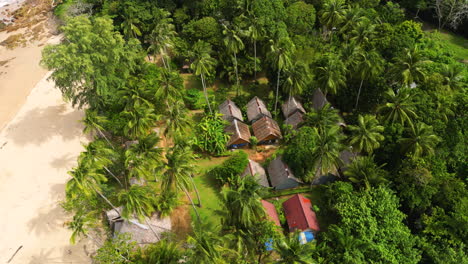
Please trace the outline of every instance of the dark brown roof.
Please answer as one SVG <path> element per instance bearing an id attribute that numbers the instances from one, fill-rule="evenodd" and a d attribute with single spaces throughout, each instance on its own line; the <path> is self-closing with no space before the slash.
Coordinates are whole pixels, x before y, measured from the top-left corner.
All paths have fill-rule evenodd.
<path id="1" fill-rule="evenodd" d="M 285 124 L 290 125 L 294 128 L 292 129 L 297 129 L 300 123 L 302 123 L 304 120 L 304 114 L 299 111 L 296 111 L 295 113 L 290 116 L 285 120 Z"/>
<path id="2" fill-rule="evenodd" d="M 293 97 L 290 97 L 282 106 L 282 110 L 285 117 L 286 118 L 287 118 L 296 112 L 299 112 L 306 113 L 306 112 L 302 105 L 298 100 Z"/>
<path id="3" fill-rule="evenodd" d="M 225 128 L 225 132 L 231 134 L 231 136 L 227 144 L 229 146 L 234 144 L 249 143 L 250 143 L 250 139 L 251 135 L 249 127 L 244 123 L 235 119 L 231 122 L 231 124 Z"/>
<path id="4" fill-rule="evenodd" d="M 244 177 L 247 175 L 251 175 L 256 179 L 259 184 L 265 187 L 270 187 L 265 170 L 260 164 L 256 162 L 249 159 L 248 165 L 241 176 Z"/>
<path id="5" fill-rule="evenodd" d="M 228 121 L 232 121 L 235 118 L 241 121 L 243 121 L 243 118 L 241 110 L 240 110 L 234 102 L 230 100 L 226 100 L 220 105 L 219 106 L 219 112 L 223 115 L 222 118 Z"/>
<path id="6" fill-rule="evenodd" d="M 276 121 L 269 117 L 265 116 L 260 119 L 254 122 L 252 126 L 255 137 L 257 138 L 259 142 L 266 140 L 281 138 L 282 137 L 280 129 Z"/>
<path id="7" fill-rule="evenodd" d="M 282 157 L 278 156 L 277 158 L 270 162 L 269 166 L 268 167 L 268 172 L 270 179 L 272 187 L 275 187 L 283 183 L 283 181 L 288 180 L 286 179 L 291 179 L 298 182 L 302 182 L 294 176 L 292 172 L 289 168 L 287 164 L 282 161 Z"/>
<path id="8" fill-rule="evenodd" d="M 247 104 L 247 114 L 249 122 L 255 121 L 263 116 L 267 116 L 271 118 L 272 116 L 271 114 L 266 107 L 265 103 L 260 99 L 256 96 Z"/>
<path id="9" fill-rule="evenodd" d="M 325 96 L 319 88 L 317 88 L 314 92 L 313 96 L 312 105 L 314 109 L 319 110 L 328 102 Z"/>

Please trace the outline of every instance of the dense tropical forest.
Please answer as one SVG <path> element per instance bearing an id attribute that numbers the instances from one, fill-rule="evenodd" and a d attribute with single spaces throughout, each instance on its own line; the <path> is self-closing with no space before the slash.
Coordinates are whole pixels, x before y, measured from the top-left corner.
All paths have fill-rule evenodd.
<path id="1" fill-rule="evenodd" d="M 83 124 L 93 139 L 85 145 L 66 187 L 66 198 L 62 206 L 75 216 L 68 226 L 73 232 L 71 243 L 86 237 L 95 240 L 101 247 L 93 257 L 96 263 L 468 263 L 467 127 L 468 83 L 466 47 L 455 49 L 442 38 L 440 32 L 422 30 L 429 26 L 414 18 L 420 13 L 432 18 L 433 28 L 452 30 L 465 26 L 468 7 L 465 1 L 294 0 L 66 0 L 54 9 L 62 24 L 63 42 L 44 49 L 42 63 L 53 72 L 51 76 L 67 101 L 86 112 Z M 273 118 L 281 127 L 282 137 L 272 145 L 263 144 L 254 136 L 248 139 L 250 146 L 239 150 L 227 149 L 230 134 L 224 131 L 228 123 L 218 111 L 220 104 L 229 98 L 245 113 L 247 104 L 255 96 L 264 101 Z M 113 233 L 106 217 L 113 211 L 123 219 L 138 219 L 143 224 L 154 214 L 172 219 L 187 210 L 188 224 L 183 227 L 172 222 L 172 230 L 158 236 L 159 242 L 139 246 L 127 235 Z M 299 243 L 296 232 L 288 232 L 280 204 L 297 192 L 310 198 L 321 228 L 311 243 Z M 262 187 L 252 176 L 240 177 L 250 160 L 256 158 L 264 166 L 280 155 L 301 183 L 299 187 L 282 190 Z M 292 97 L 303 103 L 303 122 L 295 128 L 285 122 L 281 109 Z M 261 199 L 270 201 L 278 210 L 281 227 L 275 226 L 267 217 Z M 323 107 L 315 108 L 313 98 L 319 89 L 327 100 Z M 344 171 L 341 153 L 346 150 L 354 154 Z M 333 175 L 333 179 L 317 185 L 318 177 Z"/>

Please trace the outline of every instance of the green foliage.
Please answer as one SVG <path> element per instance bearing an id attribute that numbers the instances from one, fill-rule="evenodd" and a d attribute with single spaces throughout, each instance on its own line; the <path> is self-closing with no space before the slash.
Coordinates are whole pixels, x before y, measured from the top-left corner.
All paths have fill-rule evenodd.
<path id="1" fill-rule="evenodd" d="M 103 246 L 99 248 L 95 256 L 93 256 L 93 262 L 100 264 L 117 264 L 132 263 L 130 259 L 131 259 L 132 253 L 136 248 L 136 242 L 128 242 L 131 238 L 129 234 L 119 234 L 119 235 L 105 242 Z"/>
<path id="2" fill-rule="evenodd" d="M 215 18 L 211 17 L 204 17 L 198 20 L 193 20 L 188 23 L 184 26 L 183 33 L 189 39 L 193 42 L 197 40 L 202 40 L 207 42 L 212 45 L 217 46 L 221 45 L 222 33 L 222 29 L 220 25 Z"/>
<path id="3" fill-rule="evenodd" d="M 156 244 L 152 244 L 144 248 L 144 249 L 141 255 L 137 255 L 136 260 L 138 264 L 175 264 L 179 263 L 182 258 L 183 260 L 183 253 L 178 244 L 174 242 L 164 239 L 160 241 L 159 240 Z"/>
<path id="4" fill-rule="evenodd" d="M 302 1 L 299 1 L 294 3 L 286 8 L 286 16 L 285 23 L 287 24 L 288 28 L 291 32 L 299 35 L 306 34 L 311 32 L 314 26 L 315 22 L 316 14 L 314 6 L 306 3 Z"/>
<path id="5" fill-rule="evenodd" d="M 220 186 L 227 184 L 231 185 L 235 184 L 237 180 L 246 168 L 248 164 L 248 155 L 243 151 L 237 151 L 232 155 L 220 165 L 212 169 L 208 172 L 210 176 L 214 178 L 218 181 Z"/>
<path id="6" fill-rule="evenodd" d="M 226 150 L 226 145 L 230 136 L 224 132 L 225 122 L 221 117 L 222 114 L 216 113 L 212 115 L 210 114 L 205 115 L 200 122 L 196 125 L 196 138 L 195 145 L 201 150 L 215 155 L 219 155 L 223 154 Z"/>
<path id="7" fill-rule="evenodd" d="M 355 158 L 352 162 L 346 169 L 344 174 L 351 182 L 355 183 L 358 187 L 363 187 L 367 190 L 371 190 L 371 186 L 374 187 L 387 182 L 387 172 L 381 168 L 384 166 L 378 166 L 374 161 L 372 156 L 360 156 Z"/>
<path id="8" fill-rule="evenodd" d="M 314 167 L 310 160 L 313 154 L 316 147 L 318 134 L 317 130 L 310 127 L 305 126 L 305 127 L 300 128 L 296 136 L 293 138 L 291 140 L 284 152 L 283 157 L 284 161 L 290 166 L 296 177 L 305 180 L 309 178 L 309 174 L 314 172 Z"/>
<path id="9" fill-rule="evenodd" d="M 185 95 L 184 97 L 184 101 L 187 106 L 190 110 L 196 110 L 203 109 L 206 103 L 202 100 L 204 100 L 203 96 L 203 92 L 197 89 L 192 88 L 187 90 Z"/>
<path id="10" fill-rule="evenodd" d="M 380 143 L 385 137 L 381 134 L 384 130 L 384 127 L 379 125 L 379 123 L 375 116 L 367 115 L 364 116 L 360 115 L 358 117 L 358 122 L 357 126 L 351 125 L 346 128 L 351 131 L 352 135 L 349 143 L 353 146 L 356 151 L 370 153 L 375 149 L 380 147 Z"/>

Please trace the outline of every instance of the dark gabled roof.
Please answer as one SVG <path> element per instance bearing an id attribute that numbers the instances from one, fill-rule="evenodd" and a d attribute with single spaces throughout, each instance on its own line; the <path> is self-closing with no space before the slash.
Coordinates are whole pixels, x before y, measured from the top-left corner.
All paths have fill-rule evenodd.
<path id="1" fill-rule="evenodd" d="M 255 136 L 258 140 L 260 142 L 264 141 L 270 137 L 275 138 L 280 138 L 282 137 L 280 129 L 276 121 L 269 117 L 265 116 L 258 120 L 253 123 L 252 128 Z"/>
<path id="2" fill-rule="evenodd" d="M 247 175 L 251 175 L 256 179 L 259 184 L 265 187 L 270 187 L 265 170 L 260 164 L 256 162 L 249 159 L 248 164 L 243 173 L 241 176 L 244 177 Z"/>
<path id="3" fill-rule="evenodd" d="M 290 97 L 282 106 L 282 110 L 285 117 L 286 118 L 287 118 L 296 112 L 306 113 L 306 112 L 302 105 L 298 100 L 293 97 Z"/>
<path id="4" fill-rule="evenodd" d="M 297 229 L 304 231 L 310 229 L 316 231 L 320 231 L 318 221 L 315 213 L 312 209 L 312 205 L 310 200 L 299 194 L 297 194 L 292 197 L 283 203 L 283 207 L 286 218 L 289 228 L 290 232 L 293 232 Z"/>
<path id="5" fill-rule="evenodd" d="M 266 107 L 265 103 L 260 99 L 256 96 L 252 99 L 251 99 L 247 105 L 247 114 L 249 122 L 254 121 L 262 117 L 263 116 L 267 116 L 271 118 L 272 116 L 271 114 Z"/>
<path id="6" fill-rule="evenodd" d="M 222 115 L 223 120 L 232 121 L 234 118 L 243 121 L 243 118 L 241 110 L 237 106 L 234 102 L 228 99 L 229 100 L 224 101 L 220 106 L 219 104 L 219 111 Z"/>
<path id="7" fill-rule="evenodd" d="M 357 157 L 357 153 L 355 153 L 350 150 L 344 150 L 340 152 L 339 157 L 341 159 L 342 163 L 340 167 L 341 170 L 346 169 L 347 166 Z"/>
<path id="8" fill-rule="evenodd" d="M 291 179 L 298 182 L 302 182 L 300 180 L 295 177 L 294 176 L 292 172 L 289 168 L 287 164 L 282 161 L 281 156 L 278 156 L 277 158 L 270 162 L 269 166 L 268 167 L 268 172 L 270 179 L 272 187 L 275 187 L 279 185 L 288 179 Z"/>
<path id="9" fill-rule="evenodd" d="M 319 88 L 318 88 L 313 92 L 312 107 L 316 110 L 320 110 L 328 102 L 325 96 Z"/>
<path id="10" fill-rule="evenodd" d="M 270 219 L 272 221 L 278 226 L 281 227 L 280 221 L 275 207 L 273 204 L 267 201 L 263 200 L 261 200 L 262 205 L 264 208 L 267 215 Z"/>
<path id="11" fill-rule="evenodd" d="M 235 119 L 234 118 L 230 125 L 226 127 L 224 131 L 227 133 L 231 134 L 230 138 L 227 144 L 227 146 L 229 146 L 233 144 L 239 144 L 239 141 L 243 141 L 249 143 L 250 143 L 250 139 L 251 135 L 249 127 L 244 123 Z"/>
<path id="12" fill-rule="evenodd" d="M 292 129 L 297 129 L 300 123 L 301 124 L 304 120 L 304 114 L 299 111 L 297 111 L 294 113 L 285 120 L 285 124 L 290 125 L 294 128 Z"/>

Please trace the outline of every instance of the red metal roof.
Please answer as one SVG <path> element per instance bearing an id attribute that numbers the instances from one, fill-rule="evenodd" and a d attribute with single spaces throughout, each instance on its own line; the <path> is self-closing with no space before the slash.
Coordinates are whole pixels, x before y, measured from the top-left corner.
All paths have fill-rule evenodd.
<path id="1" fill-rule="evenodd" d="M 261 200 L 261 202 L 265 210 L 271 221 L 273 221 L 276 225 L 280 227 L 281 226 L 280 222 L 275 206 L 271 203 L 267 201 L 263 200 Z"/>
<path id="2" fill-rule="evenodd" d="M 318 221 L 315 213 L 312 209 L 312 205 L 310 200 L 299 194 L 297 194 L 292 197 L 283 203 L 283 207 L 290 231 L 291 233 L 297 229 L 303 230 L 311 229 L 315 231 L 320 231 Z"/>

